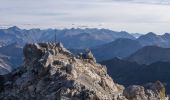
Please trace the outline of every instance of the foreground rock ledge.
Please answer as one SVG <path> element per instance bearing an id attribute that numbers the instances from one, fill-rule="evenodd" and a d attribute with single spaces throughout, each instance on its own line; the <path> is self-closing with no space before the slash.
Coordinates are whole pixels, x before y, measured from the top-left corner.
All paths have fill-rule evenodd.
<path id="1" fill-rule="evenodd" d="M 156 97 L 152 100 L 161 100 L 160 94 L 155 87 L 157 92 L 150 90 L 148 94 L 144 92 L 144 87 L 138 86 L 132 86 L 124 90 L 124 87 L 118 84 L 114 83 L 111 77 L 107 74 L 106 67 L 96 63 L 95 59 L 90 51 L 86 54 L 75 56 L 66 49 L 65 49 L 61 43 L 54 44 L 48 43 L 39 43 L 37 44 L 27 44 L 24 48 L 23 52 L 25 57 L 23 65 L 9 74 L 4 76 L 0 77 L 1 80 L 0 85 L 0 99 L 7 100 L 128 100 L 126 99 L 133 100 L 151 100 L 150 97 Z M 151 92 L 153 96 L 149 94 Z"/>

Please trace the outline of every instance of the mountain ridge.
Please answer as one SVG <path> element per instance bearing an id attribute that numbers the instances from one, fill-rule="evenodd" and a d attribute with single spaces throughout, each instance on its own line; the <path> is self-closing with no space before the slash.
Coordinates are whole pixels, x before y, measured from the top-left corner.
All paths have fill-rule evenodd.
<path id="1" fill-rule="evenodd" d="M 170 48 L 163 48 L 156 46 L 146 46 L 142 48 L 137 51 L 128 57 L 125 58 L 126 60 L 131 61 L 138 62 L 136 63 L 143 64 L 149 64 L 160 61 L 165 62 L 170 62 Z"/>
<path id="2" fill-rule="evenodd" d="M 23 55 L 22 51 L 23 51 L 21 46 L 16 43 L 14 43 L 12 44 L 0 47 L 0 67 L 1 67 L 0 71 L 0 75 L 6 74 L 10 72 L 16 68 L 19 67 L 23 60 L 22 57 L 23 59 Z"/>
<path id="3" fill-rule="evenodd" d="M 161 82 L 151 83 L 145 87 L 137 85 L 132 85 L 125 89 L 122 85 L 115 83 L 112 79 L 107 73 L 106 67 L 103 66 L 97 63 L 91 52 L 87 52 L 86 54 L 75 56 L 66 49 L 65 49 L 61 43 L 52 44 L 52 43 L 37 43 L 35 44 L 27 44 L 24 48 L 24 55 L 25 59 L 23 65 L 12 72 L 6 75 L 0 77 L 0 99 L 6 100 L 13 99 L 22 99 L 26 100 L 35 99 L 39 99 L 44 100 L 48 99 L 52 100 L 61 99 L 66 99 L 75 100 L 80 99 L 96 100 L 94 99 L 101 100 L 125 100 L 129 99 L 140 100 L 159 100 L 159 98 L 164 98 L 168 100 L 164 91 L 164 86 Z"/>
<path id="4" fill-rule="evenodd" d="M 132 54 L 138 50 L 138 49 L 142 48 L 141 44 L 138 41 L 134 40 L 128 39 L 118 38 L 120 39 L 116 39 L 115 41 L 102 45 L 95 48 L 92 48 L 91 50 L 98 61 L 107 60 L 115 57 L 122 58 L 126 57 Z"/>
<path id="5" fill-rule="evenodd" d="M 126 38 L 135 39 L 132 35 L 124 31 L 118 32 L 106 29 L 89 28 L 83 29 L 78 28 L 64 29 L 48 29 L 44 30 L 38 29 L 28 29 L 30 30 L 21 29 L 16 26 L 6 29 L 0 29 L 0 40 L 6 44 L 9 44 L 15 42 L 21 43 L 23 46 L 25 43 L 44 42 L 54 42 L 55 40 L 54 36 L 55 36 L 56 33 L 56 39 L 58 42 L 62 42 L 67 48 L 73 47 L 71 48 L 87 48 L 107 43 L 119 38 Z M 68 42 L 69 40 L 69 44 Z"/>
<path id="6" fill-rule="evenodd" d="M 135 62 L 130 62 L 126 60 L 122 60 L 117 58 L 113 58 L 115 59 L 112 59 L 100 62 L 100 64 L 105 65 L 106 65 L 108 70 L 108 74 L 116 81 L 119 83 L 124 85 L 125 87 L 131 84 L 137 84 L 142 85 L 150 82 L 159 80 L 164 83 L 167 89 L 168 95 L 170 92 L 170 85 L 169 77 L 168 77 L 170 73 L 169 71 L 170 67 L 170 62 L 156 62 L 149 65 L 142 65 Z"/>

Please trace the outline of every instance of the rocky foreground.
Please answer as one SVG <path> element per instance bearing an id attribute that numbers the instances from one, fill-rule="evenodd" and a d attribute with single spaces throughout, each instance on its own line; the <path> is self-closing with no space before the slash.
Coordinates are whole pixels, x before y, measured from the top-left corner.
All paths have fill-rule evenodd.
<path id="1" fill-rule="evenodd" d="M 143 86 L 135 85 L 130 86 L 125 89 L 124 86 L 118 84 L 113 81 L 111 77 L 107 73 L 106 67 L 96 63 L 95 59 L 91 53 L 92 52 L 87 52 L 87 53 L 76 56 L 71 53 L 63 47 L 61 43 L 54 44 L 48 43 L 41 43 L 37 44 L 27 44 L 24 48 L 24 53 L 25 59 L 23 65 L 17 69 L 7 75 L 0 76 L 0 99 L 5 100 L 169 100 L 166 98 L 165 89 L 161 82 L 152 83 L 148 84 L 144 87 Z"/>

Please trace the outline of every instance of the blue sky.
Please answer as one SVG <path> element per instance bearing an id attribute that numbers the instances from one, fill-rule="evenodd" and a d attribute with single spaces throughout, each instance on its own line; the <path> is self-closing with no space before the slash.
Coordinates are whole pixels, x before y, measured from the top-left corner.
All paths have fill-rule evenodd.
<path id="1" fill-rule="evenodd" d="M 166 0 L 0 0 L 0 27 L 6 26 L 5 27 L 16 25 L 22 28 L 64 28 L 79 27 L 83 28 L 85 27 L 108 28 L 116 31 L 120 31 L 122 30 L 135 33 L 135 32 L 142 33 L 146 33 L 152 31 L 158 34 L 162 34 L 166 32 L 170 32 L 170 1 Z"/>

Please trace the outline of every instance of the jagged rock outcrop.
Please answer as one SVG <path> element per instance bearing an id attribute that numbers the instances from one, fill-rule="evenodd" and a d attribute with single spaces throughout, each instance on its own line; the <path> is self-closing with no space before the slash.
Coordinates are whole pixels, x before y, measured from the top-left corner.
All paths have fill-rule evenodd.
<path id="1" fill-rule="evenodd" d="M 145 85 L 145 87 L 137 85 L 133 85 L 128 87 L 125 89 L 123 95 L 124 93 L 124 96 L 130 100 L 169 100 L 167 96 L 166 97 L 165 89 L 164 85 L 160 82 L 158 81 L 154 83 L 149 83 Z"/>
<path id="2" fill-rule="evenodd" d="M 41 43 L 37 44 L 27 44 L 24 48 L 23 52 L 25 57 L 23 65 L 17 69 L 7 75 L 0 76 L 0 99 L 5 100 L 129 100 L 151 100 L 150 98 L 145 99 L 145 97 L 152 97 L 152 95 L 147 95 L 150 93 L 154 95 L 160 95 L 154 92 L 150 91 L 146 92 L 144 88 L 140 86 L 130 87 L 126 89 L 121 85 L 114 83 L 112 79 L 107 73 L 106 67 L 96 63 L 95 59 L 90 51 L 85 54 L 79 55 L 80 56 L 75 56 L 66 49 L 65 49 L 61 43 L 54 44 L 48 43 Z M 143 95 L 144 99 L 142 98 L 140 99 L 141 96 L 137 96 L 140 94 Z M 157 91 L 157 87 L 151 87 L 154 89 Z M 158 97 L 153 100 L 160 100 Z"/>
<path id="3" fill-rule="evenodd" d="M 76 100 L 82 99 L 93 100 L 111 100 L 115 99 L 115 100 L 123 98 L 121 95 L 123 92 L 124 87 L 113 82 L 112 78 L 108 75 L 105 67 L 99 64 L 95 63 L 95 60 L 91 57 L 93 57 L 91 53 L 87 53 L 86 59 L 82 58 L 77 58 L 64 48 L 61 43 L 55 44 L 40 43 L 38 44 L 27 44 L 24 48 L 24 52 L 25 60 L 23 65 L 19 68 L 8 75 L 1 77 L 1 86 L 0 99 L 7 100 L 13 99 L 20 100 L 48 100 L 71 100 L 69 99 Z"/>

